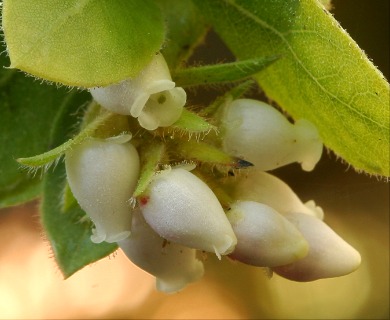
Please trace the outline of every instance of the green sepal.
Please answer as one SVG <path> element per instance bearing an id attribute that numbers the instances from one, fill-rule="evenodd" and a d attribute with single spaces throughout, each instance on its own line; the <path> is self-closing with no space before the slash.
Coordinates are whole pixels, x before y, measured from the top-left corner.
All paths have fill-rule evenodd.
<path id="1" fill-rule="evenodd" d="M 139 148 L 139 152 L 141 165 L 141 173 L 135 190 L 132 196 L 133 202 L 138 197 L 142 195 L 152 180 L 154 175 L 158 171 L 164 157 L 165 153 L 165 147 L 164 143 L 157 141 L 153 141 L 144 145 Z"/>
<path id="2" fill-rule="evenodd" d="M 178 131 L 182 133 L 186 133 L 191 136 L 191 135 L 206 134 L 212 130 L 216 130 L 216 127 L 211 124 L 202 117 L 193 112 L 192 112 L 187 109 L 183 109 L 183 111 L 179 120 L 175 122 L 172 126 L 168 127 L 168 131 L 169 130 L 173 129 L 174 131 Z"/>
<path id="3" fill-rule="evenodd" d="M 242 159 L 228 155 L 219 148 L 209 144 L 201 141 L 191 140 L 186 141 L 182 140 L 174 144 L 176 152 L 178 152 L 181 156 L 187 160 L 192 161 L 196 163 L 207 163 L 212 165 L 216 165 L 230 169 L 239 169 L 249 167 L 254 165 Z"/>

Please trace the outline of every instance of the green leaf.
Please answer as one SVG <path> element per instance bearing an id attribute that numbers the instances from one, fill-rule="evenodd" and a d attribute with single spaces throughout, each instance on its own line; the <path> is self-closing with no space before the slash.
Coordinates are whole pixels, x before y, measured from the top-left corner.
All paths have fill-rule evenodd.
<path id="1" fill-rule="evenodd" d="M 23 1 L 5 0 L 3 6 L 3 28 L 8 51 L 11 59 L 11 68 L 17 68 L 44 79 L 72 86 L 86 87 L 105 86 L 137 75 L 151 60 L 155 54 L 160 49 L 164 39 L 164 27 L 161 12 L 152 0 L 124 0 L 108 1 L 86 0 L 55 0 Z"/>
<path id="2" fill-rule="evenodd" d="M 185 87 L 233 82 L 245 79 L 254 75 L 268 66 L 279 57 L 273 56 L 271 57 L 264 57 L 234 62 L 230 63 L 209 65 L 198 67 L 194 67 L 176 70 L 173 78 L 177 86 Z"/>
<path id="3" fill-rule="evenodd" d="M 52 247 L 57 262 L 65 278 L 70 276 L 83 267 L 106 256 L 116 250 L 117 245 L 105 243 L 98 244 L 92 243 L 90 239 L 92 224 L 86 217 L 85 212 L 76 204 L 64 203 L 64 196 L 69 197 L 66 185 L 66 175 L 63 161 L 56 166 L 55 171 L 50 171 L 45 174 L 43 185 L 43 200 L 41 210 L 42 223 L 47 237 Z M 60 145 L 74 128 L 75 119 L 74 115 L 72 116 L 71 108 L 67 108 L 58 119 L 62 126 L 57 126 L 53 133 L 52 145 Z"/>
<path id="4" fill-rule="evenodd" d="M 64 107 L 73 106 L 73 113 L 86 101 L 91 97 L 87 94 L 58 88 L 37 82 L 13 70 L 2 68 L 9 62 L 5 55 L 0 55 L 0 165 L 0 208 L 19 204 L 33 199 L 41 195 L 41 180 L 39 176 L 33 178 L 26 171 L 22 171 L 15 159 L 24 156 L 29 156 L 44 152 L 52 147 L 50 141 L 52 130 L 58 123 L 58 115 Z M 4 51 L 1 46 L 0 51 Z"/>
<path id="5" fill-rule="evenodd" d="M 218 33 L 237 57 L 243 59 L 276 54 L 281 54 L 282 58 L 257 75 L 259 83 L 269 97 L 289 112 L 295 119 L 307 118 L 317 126 L 326 145 L 358 170 L 363 170 L 368 173 L 389 176 L 389 85 L 381 74 L 367 58 L 363 52 L 318 1 L 312 0 L 265 0 L 259 1 L 251 0 L 204 0 L 194 2 L 206 14 Z"/>
<path id="6" fill-rule="evenodd" d="M 190 57 L 194 49 L 203 39 L 207 30 L 206 24 L 201 14 L 196 6 L 189 0 L 157 0 L 156 2 L 160 7 L 164 16 L 167 31 L 166 42 L 162 51 L 163 54 L 169 66 L 172 70 Z"/>

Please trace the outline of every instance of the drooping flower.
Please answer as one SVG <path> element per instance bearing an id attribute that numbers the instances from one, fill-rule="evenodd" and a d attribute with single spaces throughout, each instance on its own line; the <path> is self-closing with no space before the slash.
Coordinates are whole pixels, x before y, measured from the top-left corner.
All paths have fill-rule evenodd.
<path id="1" fill-rule="evenodd" d="M 177 292 L 185 287 L 188 283 L 196 281 L 201 278 L 204 272 L 203 263 L 196 258 L 196 250 L 167 241 L 154 232 L 151 228 L 145 221 L 138 207 L 133 213 L 132 224 L 132 234 L 127 238 L 118 242 L 119 246 L 131 261 L 144 270 L 156 277 L 156 286 L 158 290 L 169 293 Z"/>
<path id="2" fill-rule="evenodd" d="M 307 214 L 296 212 L 285 214 L 286 218 L 297 227 L 309 244 L 309 252 L 307 256 L 302 259 L 286 265 L 273 268 L 276 273 L 288 279 L 298 281 L 311 281 L 319 279 L 342 276 L 350 273 L 354 271 L 359 267 L 361 260 L 361 254 L 339 236 L 327 225 L 321 220 Z"/>
<path id="3" fill-rule="evenodd" d="M 211 252 L 215 252 L 218 256 L 227 254 L 233 251 L 237 241 L 236 237 L 220 203 L 207 184 L 193 174 L 182 168 L 175 168 L 163 171 L 154 178 L 149 187 L 146 195 L 141 203 L 141 209 L 147 222 L 159 235 L 168 240 L 188 247 Z"/>
<path id="4" fill-rule="evenodd" d="M 308 252 L 308 243 L 294 225 L 269 206 L 253 201 L 237 201 L 231 207 L 227 214 L 229 220 L 237 237 L 238 241 L 234 251 L 229 256 L 244 263 L 261 267 L 271 267 L 283 265 L 293 262 L 304 257 Z"/>
<path id="5" fill-rule="evenodd" d="M 246 172 L 236 178 L 232 181 L 234 188 L 234 199 L 253 201 L 265 204 L 271 207 L 281 214 L 292 212 L 299 212 L 315 216 L 321 220 L 323 217 L 323 210 L 318 205 L 317 207 L 312 199 L 304 204 L 287 184 L 278 178 L 268 173 L 253 169 L 247 169 Z"/>
<path id="6" fill-rule="evenodd" d="M 313 124 L 304 119 L 297 120 L 295 125 L 291 124 L 280 112 L 266 103 L 250 99 L 238 99 L 230 103 L 225 107 L 222 118 L 222 124 L 224 133 L 223 140 L 223 147 L 226 152 L 234 156 L 240 157 L 254 164 L 256 168 L 265 171 L 270 170 L 295 162 L 300 163 L 304 171 L 312 171 L 321 156 L 323 146 L 316 128 Z"/>
<path id="7" fill-rule="evenodd" d="M 139 159 L 137 151 L 129 141 L 130 136 L 121 136 L 104 140 L 90 138 L 66 152 L 65 161 L 68 182 L 71 189 L 80 206 L 92 220 L 95 226 L 91 240 L 96 243 L 105 242 L 117 242 L 129 236 L 131 224 L 131 207 L 127 204 L 135 188 L 139 173 Z"/>
<path id="8" fill-rule="evenodd" d="M 130 115 L 138 119 L 141 126 L 149 130 L 153 130 L 159 127 L 163 127 L 170 126 L 179 119 L 186 101 L 186 92 L 180 87 L 175 87 L 175 83 L 172 80 L 168 67 L 164 58 L 161 54 L 157 54 L 146 68 L 142 70 L 138 76 L 132 79 L 128 79 L 116 84 L 105 87 L 101 87 L 91 88 L 90 91 L 93 97 L 100 105 L 109 110 L 119 114 Z"/>

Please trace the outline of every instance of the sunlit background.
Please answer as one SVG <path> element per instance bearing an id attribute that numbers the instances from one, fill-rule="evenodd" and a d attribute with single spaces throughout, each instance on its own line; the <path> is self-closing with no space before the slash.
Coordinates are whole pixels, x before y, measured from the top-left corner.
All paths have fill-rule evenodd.
<path id="1" fill-rule="evenodd" d="M 67 280 L 63 280 L 62 276 L 53 259 L 50 247 L 40 229 L 38 211 L 39 201 L 15 208 L 3 209 L 0 213 L 0 319 L 108 318 L 153 319 L 157 318 L 172 319 L 276 319 L 385 319 L 389 317 L 389 186 L 384 182 L 355 173 L 329 153 L 325 153 L 322 160 L 313 173 L 305 173 L 293 165 L 274 172 L 287 182 L 304 201 L 314 199 L 325 211 L 325 221 L 339 234 L 361 252 L 362 264 L 358 271 L 348 276 L 308 283 L 296 283 L 274 275 L 271 279 L 260 269 L 222 259 L 221 263 L 212 256 L 206 261 L 206 275 L 202 280 L 173 295 L 166 295 L 156 291 L 153 278 L 130 263 L 120 251 L 114 255 L 85 268 Z M 335 8 L 332 12 L 385 75 L 389 79 L 389 0 L 340 0 L 333 1 Z M 211 57 L 204 46 L 198 56 L 197 61 L 210 59 L 214 62 L 221 58 L 221 50 Z M 206 43 L 214 46 L 218 42 L 213 38 Z"/>

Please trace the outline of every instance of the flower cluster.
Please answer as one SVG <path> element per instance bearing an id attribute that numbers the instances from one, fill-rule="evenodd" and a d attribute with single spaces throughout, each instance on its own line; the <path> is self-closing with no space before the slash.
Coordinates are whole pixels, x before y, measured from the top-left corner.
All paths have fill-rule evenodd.
<path id="1" fill-rule="evenodd" d="M 323 222 L 323 210 L 312 201 L 303 203 L 283 181 L 265 171 L 295 162 L 300 163 L 303 170 L 309 171 L 313 169 L 321 156 L 323 146 L 315 126 L 302 118 L 293 125 L 276 109 L 262 102 L 248 99 L 237 99 L 224 103 L 215 117 L 221 133 L 216 139 L 219 150 L 229 156 L 245 160 L 247 164 L 254 164 L 252 168 L 230 170 L 230 174 L 217 175 L 208 171 L 203 167 L 190 164 L 173 165 L 166 154 L 164 169 L 155 172 L 142 192 L 137 196 L 135 205 L 130 202 L 143 171 L 139 156 L 142 151 L 139 143 L 133 144 L 130 135 L 121 135 L 107 139 L 89 138 L 67 152 L 65 158 L 68 181 L 75 198 L 91 219 L 95 226 L 90 240 L 97 243 L 104 241 L 117 243 L 132 262 L 156 277 L 157 289 L 166 292 L 175 292 L 203 276 L 204 270 L 200 252 L 213 253 L 220 259 L 224 256 L 250 265 L 269 268 L 283 277 L 298 281 L 307 281 L 344 275 L 353 271 L 360 265 L 360 254 Z M 95 100 L 103 107 L 112 111 L 137 118 L 141 127 L 150 130 L 171 125 L 179 119 L 186 100 L 185 90 L 176 88 L 163 57 L 159 54 L 138 77 L 104 88 L 92 88 L 91 92 Z"/>

